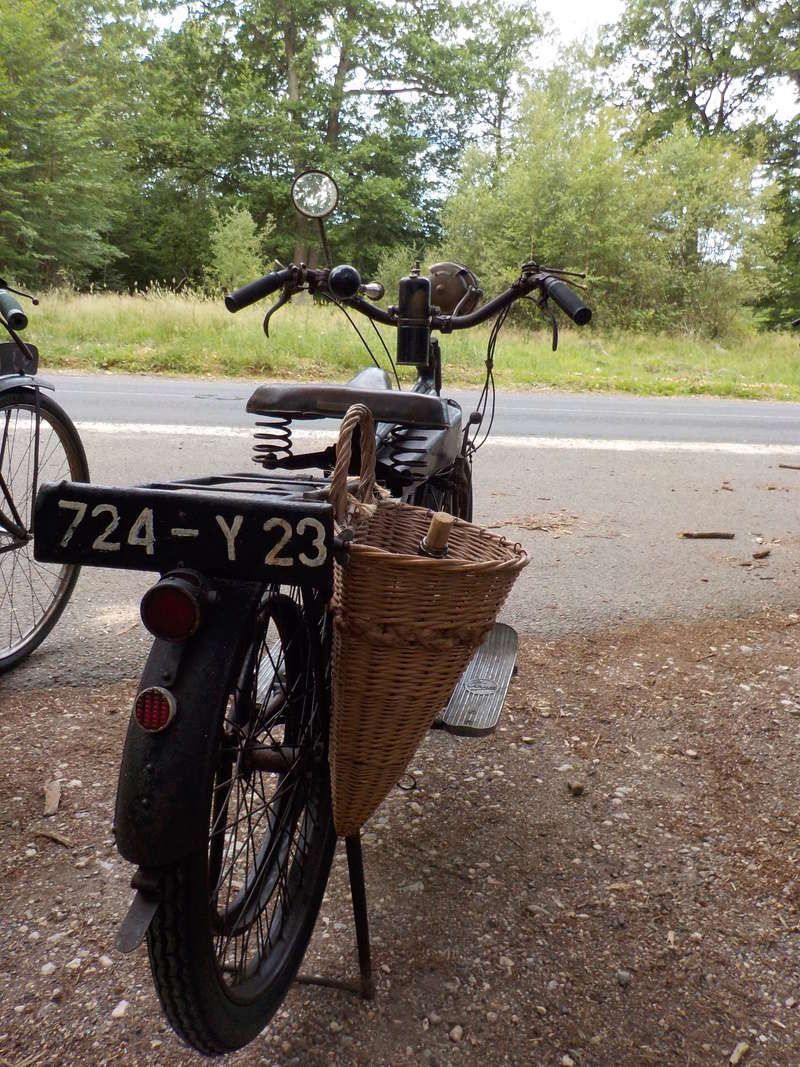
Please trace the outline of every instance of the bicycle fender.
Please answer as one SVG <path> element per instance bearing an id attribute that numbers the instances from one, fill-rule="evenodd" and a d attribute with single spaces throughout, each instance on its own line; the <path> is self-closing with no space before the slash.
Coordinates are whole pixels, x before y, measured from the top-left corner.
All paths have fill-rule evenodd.
<path id="1" fill-rule="evenodd" d="M 14 374 L 0 377 L 0 394 L 7 391 L 22 387 L 31 388 L 43 388 L 51 391 L 55 391 L 55 386 L 50 382 L 34 376 L 23 374 Z"/>
<path id="2" fill-rule="evenodd" d="M 152 647 L 136 694 L 155 685 L 167 691 L 175 701 L 175 715 L 164 729 L 154 734 L 139 726 L 132 711 L 121 762 L 114 819 L 114 834 L 119 852 L 126 860 L 148 869 L 172 865 L 206 844 L 213 754 L 221 724 L 221 706 L 253 623 L 261 587 L 253 582 L 223 581 L 214 584 L 216 596 L 204 608 L 203 622 L 195 635 L 179 645 L 156 639 Z"/>

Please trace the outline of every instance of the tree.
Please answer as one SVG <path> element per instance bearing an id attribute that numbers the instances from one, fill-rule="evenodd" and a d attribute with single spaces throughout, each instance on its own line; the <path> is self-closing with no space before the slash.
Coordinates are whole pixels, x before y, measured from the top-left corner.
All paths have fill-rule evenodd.
<path id="1" fill-rule="evenodd" d="M 184 21 L 152 43 L 142 65 L 142 98 L 133 121 L 138 192 L 114 238 L 127 255 L 118 270 L 128 283 L 185 275 L 198 280 L 209 255 L 208 237 L 215 214 L 243 200 L 258 227 L 269 217 L 276 222 L 269 250 L 280 259 L 310 260 L 316 255 L 316 228 L 299 220 L 290 205 L 289 188 L 295 173 L 309 165 L 328 167 L 341 186 L 340 208 L 329 224 L 330 243 L 337 257 L 354 258 L 369 274 L 388 245 L 434 239 L 439 232 L 439 202 L 466 145 L 486 134 L 481 113 L 494 123 L 493 140 L 499 153 L 514 96 L 515 61 L 535 33 L 535 22 L 522 5 L 507 10 L 496 0 L 490 12 L 477 0 L 457 3 L 452 0 L 314 0 L 204 0 L 191 6 Z M 489 24 L 497 18 L 502 40 L 492 45 Z"/>
<path id="2" fill-rule="evenodd" d="M 786 328 L 788 322 L 800 313 L 800 114 L 784 126 L 772 149 L 771 162 L 776 185 L 776 194 L 771 206 L 770 215 L 776 246 L 775 267 L 768 275 L 760 305 L 769 326 Z"/>
<path id="3" fill-rule="evenodd" d="M 473 268 L 491 292 L 506 286 L 526 257 L 542 263 L 588 271 L 598 322 L 621 327 L 671 329 L 688 327 L 713 334 L 726 332 L 745 298 L 757 296 L 758 273 L 743 263 L 763 214 L 750 189 L 756 162 L 724 139 L 699 138 L 684 124 L 678 124 L 658 140 L 634 149 L 623 134 L 625 117 L 618 109 L 592 104 L 592 89 L 571 71 L 557 70 L 524 100 L 510 160 L 498 185 L 491 184 L 491 158 L 473 153 L 467 160 L 463 179 L 446 209 L 446 253 Z"/>
<path id="4" fill-rule="evenodd" d="M 254 221 L 248 210 L 241 206 L 236 206 L 225 217 L 218 217 L 210 236 L 210 250 L 211 258 L 205 270 L 206 277 L 212 284 L 220 287 L 227 292 L 252 280 L 264 273 L 263 240 L 271 227 L 265 227 L 267 233 L 259 233 Z"/>
<path id="5" fill-rule="evenodd" d="M 779 76 L 772 47 L 767 43 L 778 6 L 775 0 L 629 0 L 617 25 L 606 27 L 600 51 L 601 60 L 619 64 L 618 69 L 628 71 L 623 84 L 627 100 L 644 110 L 639 127 L 646 137 L 658 136 L 682 119 L 698 134 L 709 135 L 750 128 L 762 111 L 771 81 Z"/>
<path id="6" fill-rule="evenodd" d="M 122 45 L 125 26 L 138 25 L 139 11 L 135 3 L 116 3 L 112 9 L 106 4 L 101 14 L 90 0 L 9 0 L 0 19 L 0 261 L 7 272 L 38 286 L 66 277 L 81 283 L 93 269 L 121 255 L 107 235 L 119 212 L 125 181 L 125 162 L 117 143 L 126 58 Z"/>
<path id="7" fill-rule="evenodd" d="M 781 121 L 774 113 L 770 95 L 781 79 L 791 79 L 800 102 L 800 24 L 795 3 L 788 0 L 673 0 L 629 0 L 619 24 L 607 28 L 599 59 L 617 63 L 616 74 L 624 71 L 623 96 L 642 110 L 634 133 L 640 142 L 660 139 L 679 122 L 686 123 L 696 136 L 736 143 L 765 165 L 752 191 L 754 217 L 761 217 L 765 209 L 759 191 L 767 179 L 773 186 L 769 200 L 768 223 L 761 234 L 770 233 L 770 248 L 780 252 L 768 276 L 754 274 L 750 303 L 761 297 L 769 321 L 778 322 L 786 315 L 786 293 L 800 295 L 794 283 L 798 261 L 797 207 L 798 169 L 794 129 L 798 120 Z M 697 255 L 702 255 L 702 231 L 696 234 Z M 738 278 L 745 275 L 743 260 L 736 272 Z"/>
<path id="8" fill-rule="evenodd" d="M 472 94 L 475 113 L 482 123 L 491 142 L 493 151 L 492 178 L 495 183 L 499 176 L 506 146 L 507 132 L 514 118 L 522 84 L 526 61 L 530 61 L 530 47 L 542 34 L 542 26 L 534 7 L 526 0 L 520 2 L 502 3 L 497 0 L 486 0 L 473 15 L 472 34 L 468 47 L 471 56 L 469 90 Z"/>

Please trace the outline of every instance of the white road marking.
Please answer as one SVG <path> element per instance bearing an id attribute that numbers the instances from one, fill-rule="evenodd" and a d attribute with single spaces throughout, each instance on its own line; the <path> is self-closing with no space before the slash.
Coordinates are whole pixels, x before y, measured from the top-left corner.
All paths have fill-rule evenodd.
<path id="1" fill-rule="evenodd" d="M 496 435 L 490 438 L 488 444 L 503 447 L 538 449 L 636 452 L 667 452 L 722 453 L 744 455 L 800 455 L 800 445 L 755 444 L 732 442 L 679 441 L 573 438 L 558 438 Z"/>
<path id="2" fill-rule="evenodd" d="M 113 423 L 89 421 L 77 421 L 76 426 L 80 433 L 97 433 L 122 436 L 192 436 L 226 438 L 248 438 L 252 436 L 252 430 L 245 428 L 236 428 L 220 426 L 210 426 L 132 423 Z"/>
<path id="3" fill-rule="evenodd" d="M 576 438 L 559 438 L 515 435 L 511 436 L 497 435 L 490 438 L 487 447 L 501 447 L 536 450 L 580 450 L 593 451 L 721 453 L 737 455 L 800 455 L 800 444 L 753 444 L 733 442 L 677 441 Z M 87 422 L 77 422 L 78 432 L 125 436 L 181 436 L 219 438 L 250 439 L 253 433 L 251 429 L 220 426 Z M 298 429 L 293 431 L 293 439 L 298 440 L 329 442 L 337 439 L 334 431 L 313 431 Z"/>

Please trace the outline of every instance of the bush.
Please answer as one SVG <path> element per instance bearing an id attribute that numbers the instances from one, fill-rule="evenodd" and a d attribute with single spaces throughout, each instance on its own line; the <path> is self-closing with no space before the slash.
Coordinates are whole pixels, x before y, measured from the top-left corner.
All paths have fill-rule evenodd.
<path id="1" fill-rule="evenodd" d="M 270 218 L 260 233 L 249 211 L 241 206 L 235 206 L 226 216 L 218 216 L 210 235 L 211 261 L 204 269 L 205 276 L 211 287 L 219 287 L 228 292 L 266 273 L 262 245 L 274 228 L 274 223 Z"/>

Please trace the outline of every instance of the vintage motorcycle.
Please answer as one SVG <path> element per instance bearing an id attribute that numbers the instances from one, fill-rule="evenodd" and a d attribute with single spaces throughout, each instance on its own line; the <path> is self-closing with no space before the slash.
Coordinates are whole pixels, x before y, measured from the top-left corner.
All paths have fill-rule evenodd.
<path id="1" fill-rule="evenodd" d="M 417 379 L 411 390 L 396 389 L 377 359 L 345 386 L 325 384 L 261 385 L 246 406 L 257 418 L 254 458 L 262 470 L 127 488 L 59 483 L 39 489 L 35 546 L 38 559 L 157 571 L 162 576 L 141 601 L 142 620 L 155 639 L 135 697 L 120 772 L 114 826 L 119 852 L 138 868 L 131 883 L 137 891 L 117 941 L 127 951 L 147 938 L 152 974 L 164 1011 L 179 1036 L 206 1055 L 230 1052 L 253 1039 L 270 1020 L 298 972 L 323 898 L 335 848 L 328 761 L 331 625 L 328 609 L 335 557 L 346 558 L 348 541 L 336 530 L 328 490 L 337 447 L 296 454 L 291 429 L 296 422 L 343 417 L 353 404 L 365 405 L 374 415 L 378 482 L 395 497 L 468 519 L 472 517 L 472 458 L 491 430 L 494 401 L 492 366 L 498 333 L 513 303 L 532 294 L 553 323 L 551 299 L 582 326 L 592 313 L 556 270 L 528 261 L 506 291 L 484 303 L 474 273 L 458 264 L 439 263 L 425 276 L 417 266 L 400 283 L 397 303 L 386 310 L 376 304 L 384 287 L 363 282 L 354 266 L 331 265 L 323 221 L 335 209 L 339 191 L 330 175 L 312 169 L 296 177 L 291 194 L 300 213 L 318 222 L 327 265 L 290 264 L 225 297 L 232 313 L 280 291 L 263 324 L 296 293 L 306 291 L 397 332 L 396 363 L 417 368 Z M 437 724 L 458 734 L 486 734 L 497 722 L 516 658 L 516 634 L 499 624 L 468 667 L 495 677 L 494 687 L 459 686 Z M 442 354 L 434 331 L 444 334 L 491 321 L 485 381 L 476 410 L 465 419 L 458 404 L 442 396 Z M 357 988 L 369 997 L 372 987 L 360 837 L 346 837 L 361 973 Z M 388 364 L 395 363 L 376 328 Z"/>

